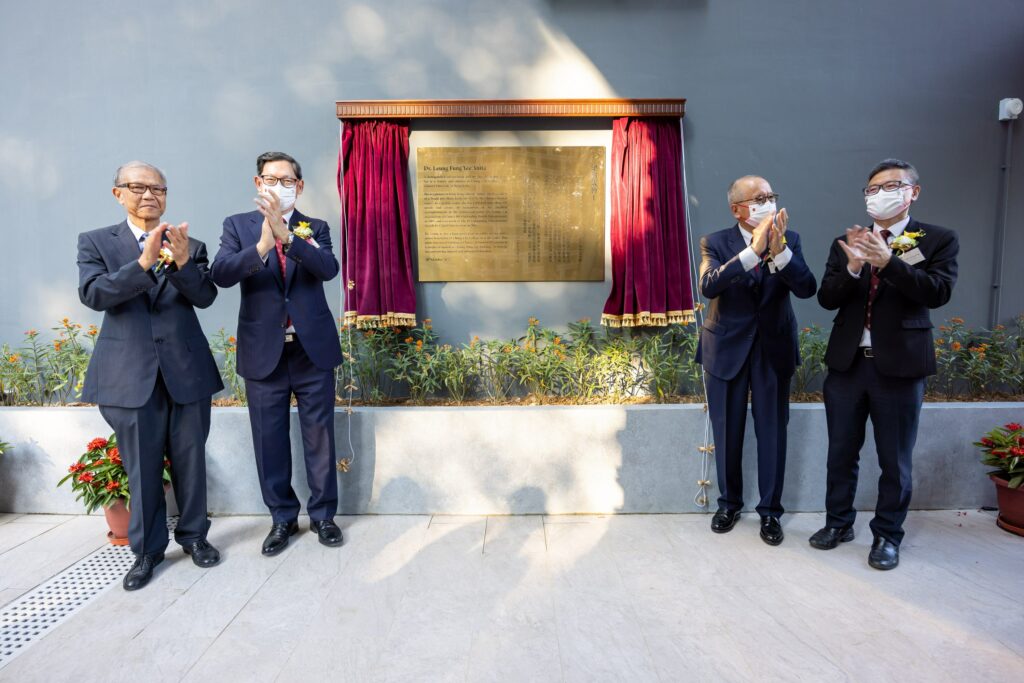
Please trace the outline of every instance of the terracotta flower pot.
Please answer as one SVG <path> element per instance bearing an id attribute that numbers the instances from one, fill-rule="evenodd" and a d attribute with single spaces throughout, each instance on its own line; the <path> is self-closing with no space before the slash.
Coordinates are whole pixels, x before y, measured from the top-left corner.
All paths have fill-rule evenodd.
<path id="1" fill-rule="evenodd" d="M 1007 480 L 992 473 L 990 478 L 996 486 L 999 514 L 997 521 L 998 526 L 1010 532 L 1024 537 L 1024 486 L 1014 489 L 1009 488 Z"/>
<path id="2" fill-rule="evenodd" d="M 128 531 L 130 519 L 130 512 L 123 499 L 118 499 L 114 504 L 104 507 L 104 511 L 107 523 L 110 530 L 107 535 L 109 540 L 112 545 L 126 545 L 129 543 L 128 536 Z"/>

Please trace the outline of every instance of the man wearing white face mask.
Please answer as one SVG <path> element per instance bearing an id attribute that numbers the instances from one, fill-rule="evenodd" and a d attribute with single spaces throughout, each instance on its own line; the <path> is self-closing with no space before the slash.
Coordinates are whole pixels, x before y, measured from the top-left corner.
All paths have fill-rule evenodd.
<path id="1" fill-rule="evenodd" d="M 728 192 L 729 205 L 737 224 L 701 239 L 700 287 L 702 295 L 709 299 L 709 309 L 701 331 L 696 360 L 704 366 L 720 493 L 717 512 L 711 520 L 712 531 L 725 534 L 735 526 L 743 506 L 742 452 L 749 394 L 757 439 L 760 535 L 768 545 L 780 545 L 784 536 L 780 521 L 783 510 L 781 501 L 785 467 L 790 380 L 799 361 L 796 324 L 790 294 L 809 299 L 816 291 L 816 280 L 803 259 L 798 233 L 787 231 L 787 210 L 776 211 L 777 196 L 764 178 L 747 175 L 734 181 Z"/>
<path id="2" fill-rule="evenodd" d="M 859 454 L 864 442 L 866 421 L 870 415 L 881 472 L 875 516 L 869 525 L 874 537 L 868 559 L 870 566 L 884 571 L 898 566 L 904 522 L 911 498 L 912 458 L 926 378 L 937 371 L 929 310 L 948 303 L 957 278 L 958 237 L 954 231 L 914 220 L 908 213 L 920 194 L 919 176 L 912 164 L 888 158 L 873 168 L 863 191 L 868 214 L 875 220 L 871 230 L 855 225 L 833 243 L 817 299 L 827 310 L 837 310 L 825 358 L 829 370 L 823 388 L 829 439 L 825 526 L 810 538 L 811 546 L 827 550 L 853 539 Z"/>
<path id="3" fill-rule="evenodd" d="M 240 284 L 241 298 L 237 337 L 237 370 L 245 380 L 256 462 L 264 500 L 272 515 L 272 527 L 262 546 L 263 555 L 276 555 L 288 545 L 290 537 L 298 531 L 297 519 L 301 505 L 291 485 L 290 395 L 296 395 L 310 497 L 307 504 L 311 531 L 316 532 L 322 545 L 341 546 L 343 533 L 333 521 L 338 501 L 334 432 L 334 368 L 343 361 L 337 331 L 322 285 L 339 274 L 339 263 L 333 253 L 329 227 L 325 221 L 305 216 L 293 207 L 303 190 L 301 166 L 293 157 L 276 151 L 259 155 L 255 179 L 257 210 L 225 218 L 220 247 L 211 269 L 212 280 L 221 288 Z"/>

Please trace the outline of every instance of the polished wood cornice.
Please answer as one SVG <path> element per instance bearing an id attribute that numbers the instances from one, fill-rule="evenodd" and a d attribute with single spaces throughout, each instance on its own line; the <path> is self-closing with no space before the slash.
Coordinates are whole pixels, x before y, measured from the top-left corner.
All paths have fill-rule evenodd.
<path id="1" fill-rule="evenodd" d="M 600 117 L 647 116 L 683 117 L 685 110 L 685 99 L 522 99 L 518 100 L 361 100 L 336 102 L 336 117 L 343 120 L 360 119 L 473 118 L 568 117 L 577 118 Z"/>

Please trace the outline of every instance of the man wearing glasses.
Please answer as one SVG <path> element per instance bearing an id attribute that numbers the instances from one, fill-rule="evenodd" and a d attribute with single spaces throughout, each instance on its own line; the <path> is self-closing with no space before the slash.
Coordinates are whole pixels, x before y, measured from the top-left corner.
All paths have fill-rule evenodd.
<path id="1" fill-rule="evenodd" d="M 326 222 L 305 216 L 293 207 L 304 188 L 300 164 L 288 154 L 270 151 L 257 157 L 255 182 L 257 211 L 229 216 L 224 222 L 220 246 L 212 267 L 212 278 L 220 288 L 241 284 L 241 300 L 237 337 L 237 370 L 245 380 L 257 468 L 263 497 L 272 517 L 272 527 L 261 549 L 268 557 L 282 552 L 298 529 L 299 500 L 291 484 L 292 457 L 289 437 L 291 394 L 296 396 L 310 496 L 307 505 L 311 529 L 325 546 L 341 546 L 342 532 L 334 521 L 338 500 L 334 431 L 334 368 L 342 362 L 338 333 L 322 285 L 340 273 Z"/>
<path id="2" fill-rule="evenodd" d="M 799 236 L 788 228 L 787 210 L 776 211 L 778 196 L 764 178 L 746 175 L 733 182 L 726 197 L 737 224 L 701 239 L 700 290 L 709 301 L 708 314 L 701 330 L 696 359 L 704 367 L 709 409 L 713 432 L 720 496 L 710 529 L 719 534 L 734 528 L 743 507 L 742 455 L 748 399 L 750 395 L 757 445 L 759 494 L 760 538 L 769 545 L 779 545 L 784 537 L 780 519 L 784 511 L 781 502 L 785 468 L 790 381 L 799 360 L 796 322 L 789 294 L 805 299 L 814 295 L 817 284 L 802 255 Z"/>
<path id="3" fill-rule="evenodd" d="M 180 515 L 174 537 L 198 567 L 213 567 L 220 559 L 219 552 L 206 540 L 210 524 L 207 516 L 205 446 L 210 426 L 211 396 L 224 387 L 194 309 L 210 307 L 218 293 L 209 277 L 206 245 L 188 236 L 188 223 L 174 225 L 159 221 L 166 208 L 167 185 L 163 173 L 152 165 L 137 161 L 122 165 L 115 173 L 113 195 L 126 211 L 126 221 L 78 235 L 79 296 L 90 309 L 105 313 L 86 376 L 81 399 L 95 403 L 116 435 L 119 452 L 128 476 L 131 492 L 129 542 L 137 558 L 122 582 L 125 590 L 137 590 L 148 583 L 156 566 L 162 562 L 168 541 L 163 473 L 165 456 L 170 462 L 172 483 Z"/>
<path id="4" fill-rule="evenodd" d="M 826 310 L 837 310 L 825 358 L 829 370 L 823 387 L 829 440 L 827 466 L 826 525 L 809 539 L 813 547 L 826 550 L 853 539 L 859 454 L 865 439 L 865 422 L 870 415 L 881 472 L 875 515 L 870 524 L 874 539 L 868 558 L 869 565 L 882 571 L 897 567 L 904 522 L 911 498 L 912 458 L 926 378 L 937 371 L 929 311 L 948 303 L 957 277 L 958 237 L 952 230 L 915 221 L 908 212 L 920 194 L 919 175 L 910 163 L 888 158 L 872 169 L 863 192 L 868 214 L 875 220 L 870 230 L 855 225 L 833 243 L 817 299 Z"/>

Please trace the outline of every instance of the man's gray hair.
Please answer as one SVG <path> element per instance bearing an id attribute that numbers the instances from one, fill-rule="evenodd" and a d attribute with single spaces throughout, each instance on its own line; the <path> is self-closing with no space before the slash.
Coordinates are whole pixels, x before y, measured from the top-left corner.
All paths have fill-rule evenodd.
<path id="1" fill-rule="evenodd" d="M 162 183 L 166 184 L 166 178 L 163 172 L 155 166 L 146 162 L 137 160 L 127 162 L 118 167 L 114 176 L 113 185 L 116 186 L 121 183 L 121 176 L 123 171 L 130 168 L 143 168 L 151 170 L 159 175 Z"/>
<path id="2" fill-rule="evenodd" d="M 727 195 L 727 199 L 730 205 L 744 200 L 739 198 L 738 186 L 744 181 L 752 179 L 764 179 L 760 176 L 754 175 L 745 175 L 733 181 L 728 190 Z"/>

